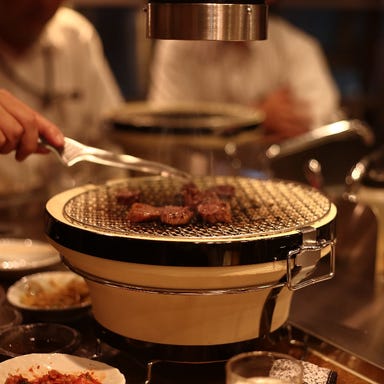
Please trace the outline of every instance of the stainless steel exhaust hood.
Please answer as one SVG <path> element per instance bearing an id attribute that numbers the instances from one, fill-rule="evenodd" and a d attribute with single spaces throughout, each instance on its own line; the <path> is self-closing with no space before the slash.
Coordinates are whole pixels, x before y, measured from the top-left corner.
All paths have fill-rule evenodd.
<path id="1" fill-rule="evenodd" d="M 147 37 L 155 39 L 198 40 L 217 40 L 230 41 L 263 40 L 267 38 L 267 27 L 268 7 L 265 0 L 254 0 L 245 2 L 241 0 L 219 0 L 215 2 L 204 2 L 193 0 L 188 2 L 173 0 L 156 0 L 154 1 L 149 1 L 146 9 L 147 15 Z"/>

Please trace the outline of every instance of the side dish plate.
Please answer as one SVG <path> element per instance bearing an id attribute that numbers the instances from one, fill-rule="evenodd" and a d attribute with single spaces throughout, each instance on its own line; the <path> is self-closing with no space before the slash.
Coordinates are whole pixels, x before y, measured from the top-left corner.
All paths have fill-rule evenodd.
<path id="1" fill-rule="evenodd" d="M 25 274 L 60 263 L 61 259 L 57 251 L 49 244 L 45 242 L 37 240 L 17 238 L 2 238 L 0 241 L 0 275 L 8 276 L 9 275 Z"/>
<path id="2" fill-rule="evenodd" d="M 104 363 L 88 359 L 66 354 L 55 354 L 29 354 L 13 358 L 0 363 L 0 382 L 4 383 L 8 375 L 19 374 L 30 380 L 42 376 L 52 370 L 56 370 L 63 374 L 80 374 L 88 371 L 92 376 L 103 384 L 126 384 L 125 378 L 119 370 Z"/>
<path id="3" fill-rule="evenodd" d="M 51 271 L 33 274 L 23 277 L 12 285 L 7 292 L 7 299 L 10 304 L 22 311 L 39 318 L 39 319 L 60 320 L 76 317 L 83 315 L 88 311 L 91 304 L 88 287 L 82 277 L 70 271 Z"/>

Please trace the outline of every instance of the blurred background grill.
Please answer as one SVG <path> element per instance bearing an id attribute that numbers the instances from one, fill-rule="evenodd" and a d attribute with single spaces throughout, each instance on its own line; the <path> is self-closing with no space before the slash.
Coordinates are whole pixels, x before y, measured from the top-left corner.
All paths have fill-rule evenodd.
<path id="1" fill-rule="evenodd" d="M 380 0 L 280 0 L 269 9 L 281 15 L 303 30 L 315 36 L 321 43 L 326 55 L 334 77 L 341 92 L 343 108 L 352 116 L 364 120 L 372 126 L 375 131 L 378 143 L 384 140 L 384 134 L 380 128 L 384 125 L 384 110 L 383 106 L 384 92 L 384 14 L 384 3 Z M 151 56 L 153 41 L 146 38 L 146 16 L 142 9 L 146 6 L 146 1 L 136 0 L 72 0 L 73 5 L 94 23 L 104 42 L 107 56 L 127 100 L 140 100 L 145 98 L 148 78 L 148 66 Z"/>

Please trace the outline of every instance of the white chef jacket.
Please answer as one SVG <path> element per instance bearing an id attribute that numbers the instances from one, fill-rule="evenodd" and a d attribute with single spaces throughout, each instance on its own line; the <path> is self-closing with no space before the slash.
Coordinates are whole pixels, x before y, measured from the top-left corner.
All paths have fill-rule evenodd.
<path id="1" fill-rule="evenodd" d="M 41 113 L 60 127 L 65 135 L 90 144 L 96 143 L 103 144 L 100 123 L 104 113 L 120 104 L 124 100 L 104 55 L 101 41 L 94 27 L 81 15 L 72 9 L 61 6 L 47 25 L 41 37 L 27 53 L 21 57 L 16 58 L 8 55 L 4 52 L 0 52 L 2 58 L 18 78 L 32 87 L 34 92 L 29 92 L 0 67 L 0 87 L 8 90 L 20 99 Z M 55 177 L 57 169 L 58 160 L 51 156 L 32 155 L 21 163 L 17 163 L 14 158 L 14 153 L 0 158 L 0 189 L 9 187 L 11 182 L 22 183 L 25 188 L 28 184 L 35 185 L 46 181 L 47 176 Z M 39 93 L 49 92 L 52 102 L 45 106 L 41 98 L 32 93 Z M 49 76 L 50 69 L 46 68 L 47 63 L 52 69 Z M 60 184 L 58 179 L 55 184 Z"/>
<path id="2" fill-rule="evenodd" d="M 313 38 L 279 17 L 271 15 L 269 18 L 268 39 L 264 41 L 256 41 L 247 43 L 212 41 L 183 41 L 161 40 L 157 41 L 151 66 L 151 81 L 147 98 L 154 102 L 189 101 L 229 102 L 250 105 L 262 100 L 267 94 L 285 84 L 289 85 L 297 97 L 308 102 L 314 123 L 313 127 L 333 121 L 339 107 L 339 93 L 330 72 L 319 43 Z"/>

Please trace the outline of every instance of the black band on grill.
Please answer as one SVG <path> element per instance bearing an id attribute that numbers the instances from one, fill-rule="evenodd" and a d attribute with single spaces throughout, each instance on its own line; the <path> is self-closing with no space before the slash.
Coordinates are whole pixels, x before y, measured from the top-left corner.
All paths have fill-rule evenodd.
<path id="1" fill-rule="evenodd" d="M 303 240 L 300 228 L 312 225 L 316 231 L 316 238 L 320 241 L 333 240 L 335 230 L 334 217 L 320 221 L 330 212 L 331 202 L 319 192 L 303 185 L 281 181 L 270 181 L 231 177 L 207 178 L 195 179 L 202 189 L 214 184 L 225 183 L 235 186 L 236 194 L 232 201 L 233 219 L 230 224 L 211 225 L 198 222 L 176 227 L 155 223 L 131 224 L 127 222 L 126 215 L 127 207 L 122 206 L 116 202 L 116 191 L 123 187 L 141 188 L 145 200 L 152 204 L 162 205 L 179 190 L 181 182 L 163 178 L 134 178 L 102 186 L 77 191 L 67 200 L 61 202 L 64 219 L 55 217 L 47 208 L 46 221 L 46 233 L 53 241 L 66 248 L 90 255 L 109 259 L 142 264 L 174 266 L 228 266 L 264 263 L 286 259 L 289 252 L 301 248 Z"/>
<path id="2" fill-rule="evenodd" d="M 243 265 L 249 265 L 281 260 L 286 260 L 288 252 L 299 248 L 302 243 L 302 237 L 300 233 L 288 237 L 268 238 L 245 242 L 207 243 L 156 241 L 144 240 L 110 236 L 88 231 L 67 225 L 48 216 L 46 222 L 46 234 L 54 241 L 60 245 L 78 252 L 112 260 L 151 265 L 208 267 Z"/>

